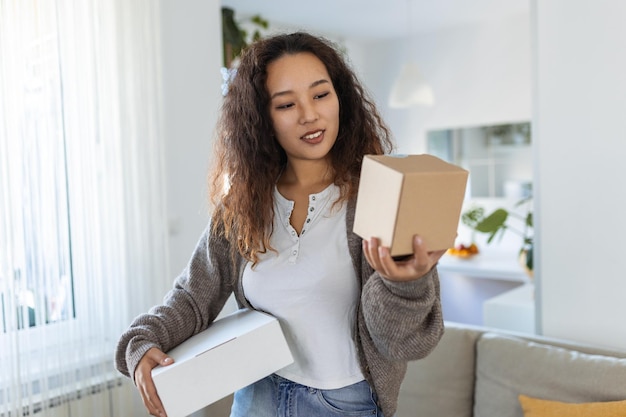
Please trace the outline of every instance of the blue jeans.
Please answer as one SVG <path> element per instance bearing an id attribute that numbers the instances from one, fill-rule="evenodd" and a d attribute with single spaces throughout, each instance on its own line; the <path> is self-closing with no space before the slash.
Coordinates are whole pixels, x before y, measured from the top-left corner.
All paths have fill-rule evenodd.
<path id="1" fill-rule="evenodd" d="M 363 381 L 339 389 L 327 390 L 322 390 L 301 385 L 276 375 L 271 375 L 261 380 L 235 392 L 230 417 L 347 417 L 383 417 L 381 410 L 377 405 L 375 395 L 367 382 Z"/>

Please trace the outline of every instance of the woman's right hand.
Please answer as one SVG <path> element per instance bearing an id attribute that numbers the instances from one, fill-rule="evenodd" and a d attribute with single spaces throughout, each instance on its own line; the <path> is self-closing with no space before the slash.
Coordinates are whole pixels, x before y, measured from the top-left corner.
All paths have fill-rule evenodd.
<path id="1" fill-rule="evenodd" d="M 174 360 L 159 349 L 153 347 L 147 351 L 138 364 L 134 373 L 134 378 L 135 384 L 140 393 L 143 403 L 150 415 L 160 417 L 167 417 L 153 381 L 151 372 L 153 368 L 159 365 L 166 366 L 174 363 Z"/>

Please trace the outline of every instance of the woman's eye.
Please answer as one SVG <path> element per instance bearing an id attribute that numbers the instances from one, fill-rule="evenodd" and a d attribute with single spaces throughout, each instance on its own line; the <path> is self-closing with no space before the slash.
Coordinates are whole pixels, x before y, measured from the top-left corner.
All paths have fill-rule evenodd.
<path id="1" fill-rule="evenodd" d="M 318 99 L 323 98 L 329 95 L 329 92 L 325 92 L 320 94 L 315 95 L 315 99 Z"/>
<path id="2" fill-rule="evenodd" d="M 287 109 L 293 106 L 293 103 L 284 103 L 286 104 L 281 104 L 276 106 L 276 109 L 280 110 Z"/>

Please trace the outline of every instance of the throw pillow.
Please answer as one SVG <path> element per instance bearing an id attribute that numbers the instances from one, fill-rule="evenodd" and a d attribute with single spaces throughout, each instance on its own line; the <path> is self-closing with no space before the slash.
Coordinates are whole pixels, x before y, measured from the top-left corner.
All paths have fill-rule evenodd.
<path id="1" fill-rule="evenodd" d="M 568 403 L 535 398 L 524 395 L 519 395 L 519 400 L 524 413 L 524 417 L 560 417 L 564 416 L 571 417 L 622 417 L 626 415 L 626 400 L 622 401 L 595 402 L 579 403 Z"/>

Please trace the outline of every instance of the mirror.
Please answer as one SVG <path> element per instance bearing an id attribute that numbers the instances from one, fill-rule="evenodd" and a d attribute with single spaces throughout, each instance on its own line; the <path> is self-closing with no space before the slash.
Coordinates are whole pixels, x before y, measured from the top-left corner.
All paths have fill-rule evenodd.
<path id="1" fill-rule="evenodd" d="M 467 193 L 467 198 L 501 198 L 520 199 L 530 196 L 532 192 L 532 164 L 531 131 L 529 122 L 448 129 L 432 130 L 427 132 L 427 145 L 428 153 L 469 170 L 470 174 Z"/>

